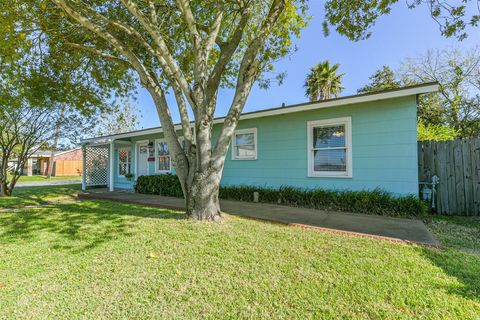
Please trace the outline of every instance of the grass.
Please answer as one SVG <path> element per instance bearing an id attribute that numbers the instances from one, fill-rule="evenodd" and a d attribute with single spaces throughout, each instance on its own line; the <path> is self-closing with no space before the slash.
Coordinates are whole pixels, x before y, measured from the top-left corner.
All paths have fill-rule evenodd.
<path id="1" fill-rule="evenodd" d="M 180 212 L 101 201 L 86 201 L 0 213 L 0 318 L 14 319 L 23 318 L 139 318 L 207 318 L 277 318 L 442 319 L 478 319 L 480 315 L 480 255 L 477 249 L 480 239 L 471 239 L 470 234 L 480 234 L 480 226 L 458 219 L 434 218 L 428 224 L 446 247 L 442 250 L 391 243 L 384 241 L 330 234 L 228 216 L 222 224 L 199 223 L 189 220 Z M 44 196 L 51 198 L 69 198 L 64 186 L 48 190 L 34 189 L 16 194 L 18 203 Z M 449 224 L 454 225 L 452 236 Z M 0 199 L 0 206 L 4 206 L 4 199 Z"/>
<path id="2" fill-rule="evenodd" d="M 48 180 L 46 176 L 36 175 L 32 175 L 34 176 L 21 176 L 19 180 L 19 182 L 25 182 L 44 181 L 53 181 L 72 180 L 81 180 L 82 177 L 77 175 L 73 176 L 52 176 Z"/>
<path id="3" fill-rule="evenodd" d="M 77 184 L 72 185 L 50 186 L 27 187 L 23 188 L 16 187 L 14 190 L 12 197 L 0 198 L 0 208 L 16 208 L 25 206 L 40 205 L 44 205 L 51 202 L 70 201 L 76 199 L 76 195 L 81 189 L 81 185 Z"/>
<path id="4" fill-rule="evenodd" d="M 469 217 L 447 216 L 434 216 L 428 223 L 429 228 L 435 233 L 439 241 L 448 247 L 460 251 L 480 255 L 480 217 Z"/>

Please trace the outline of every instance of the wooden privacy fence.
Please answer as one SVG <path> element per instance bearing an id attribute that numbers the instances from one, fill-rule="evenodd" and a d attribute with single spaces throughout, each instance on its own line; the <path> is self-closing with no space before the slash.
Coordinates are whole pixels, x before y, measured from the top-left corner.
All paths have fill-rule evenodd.
<path id="1" fill-rule="evenodd" d="M 73 176 L 78 175 L 78 176 L 82 175 L 82 161 L 80 160 L 55 160 L 54 163 L 53 171 L 55 176 Z"/>
<path id="2" fill-rule="evenodd" d="M 420 183 L 427 182 L 431 182 L 434 175 L 439 176 L 439 182 L 436 188 L 436 199 L 435 203 L 437 212 L 442 214 L 461 215 L 480 215 L 480 139 L 462 139 L 450 141 L 423 141 L 418 143 L 419 171 L 419 179 Z"/>

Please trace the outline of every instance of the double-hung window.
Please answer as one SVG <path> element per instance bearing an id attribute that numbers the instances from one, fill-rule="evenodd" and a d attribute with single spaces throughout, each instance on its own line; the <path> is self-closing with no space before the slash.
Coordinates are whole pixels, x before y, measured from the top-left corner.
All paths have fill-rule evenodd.
<path id="1" fill-rule="evenodd" d="M 118 151 L 118 176 L 123 177 L 127 174 L 131 174 L 131 152 L 130 148 L 120 148 Z"/>
<path id="2" fill-rule="evenodd" d="M 233 136 L 232 143 L 232 160 L 257 160 L 257 128 L 252 128 L 250 129 L 244 129 L 235 131 Z"/>
<path id="3" fill-rule="evenodd" d="M 171 172 L 171 157 L 168 144 L 165 140 L 157 140 L 156 143 L 156 172 L 160 173 L 164 173 Z"/>
<path id="4" fill-rule="evenodd" d="M 343 177 L 347 178 L 352 177 L 351 118 L 346 116 L 345 118 L 340 118 L 308 122 L 308 176 L 313 177 Z"/>

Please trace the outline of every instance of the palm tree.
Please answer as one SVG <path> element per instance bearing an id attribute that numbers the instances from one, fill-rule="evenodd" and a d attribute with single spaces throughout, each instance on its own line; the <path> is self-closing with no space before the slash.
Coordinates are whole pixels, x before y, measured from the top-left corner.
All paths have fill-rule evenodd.
<path id="1" fill-rule="evenodd" d="M 326 100 L 332 98 L 332 96 L 336 98 L 344 88 L 341 83 L 344 74 L 336 74 L 339 68 L 339 64 L 335 64 L 331 66 L 328 60 L 325 60 L 310 69 L 310 72 L 307 76 L 304 87 L 306 88 L 306 96 L 308 96 L 311 102 L 321 100 Z"/>

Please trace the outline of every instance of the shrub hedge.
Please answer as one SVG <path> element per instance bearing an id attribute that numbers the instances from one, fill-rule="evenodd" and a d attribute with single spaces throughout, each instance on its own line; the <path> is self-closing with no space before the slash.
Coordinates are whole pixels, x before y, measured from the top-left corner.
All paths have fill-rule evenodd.
<path id="1" fill-rule="evenodd" d="M 168 174 L 162 175 L 155 175 L 139 176 L 137 180 L 134 188 L 137 193 L 148 194 L 154 194 L 166 196 L 177 197 L 183 197 L 183 194 L 180 183 L 176 175 Z"/>
<path id="2" fill-rule="evenodd" d="M 222 199 L 242 201 L 253 201 L 253 192 L 259 192 L 259 202 L 268 203 L 274 203 L 291 206 L 338 211 L 342 211 L 398 217 L 424 216 L 427 212 L 427 207 L 423 201 L 413 195 L 398 197 L 380 189 L 369 191 L 345 191 L 318 189 L 308 189 L 289 187 L 271 188 L 267 187 L 247 186 L 221 186 L 219 196 Z M 143 176 L 139 177 L 134 189 L 139 193 L 178 197 L 183 197 L 182 189 L 176 175 L 166 174 L 165 175 Z"/>

